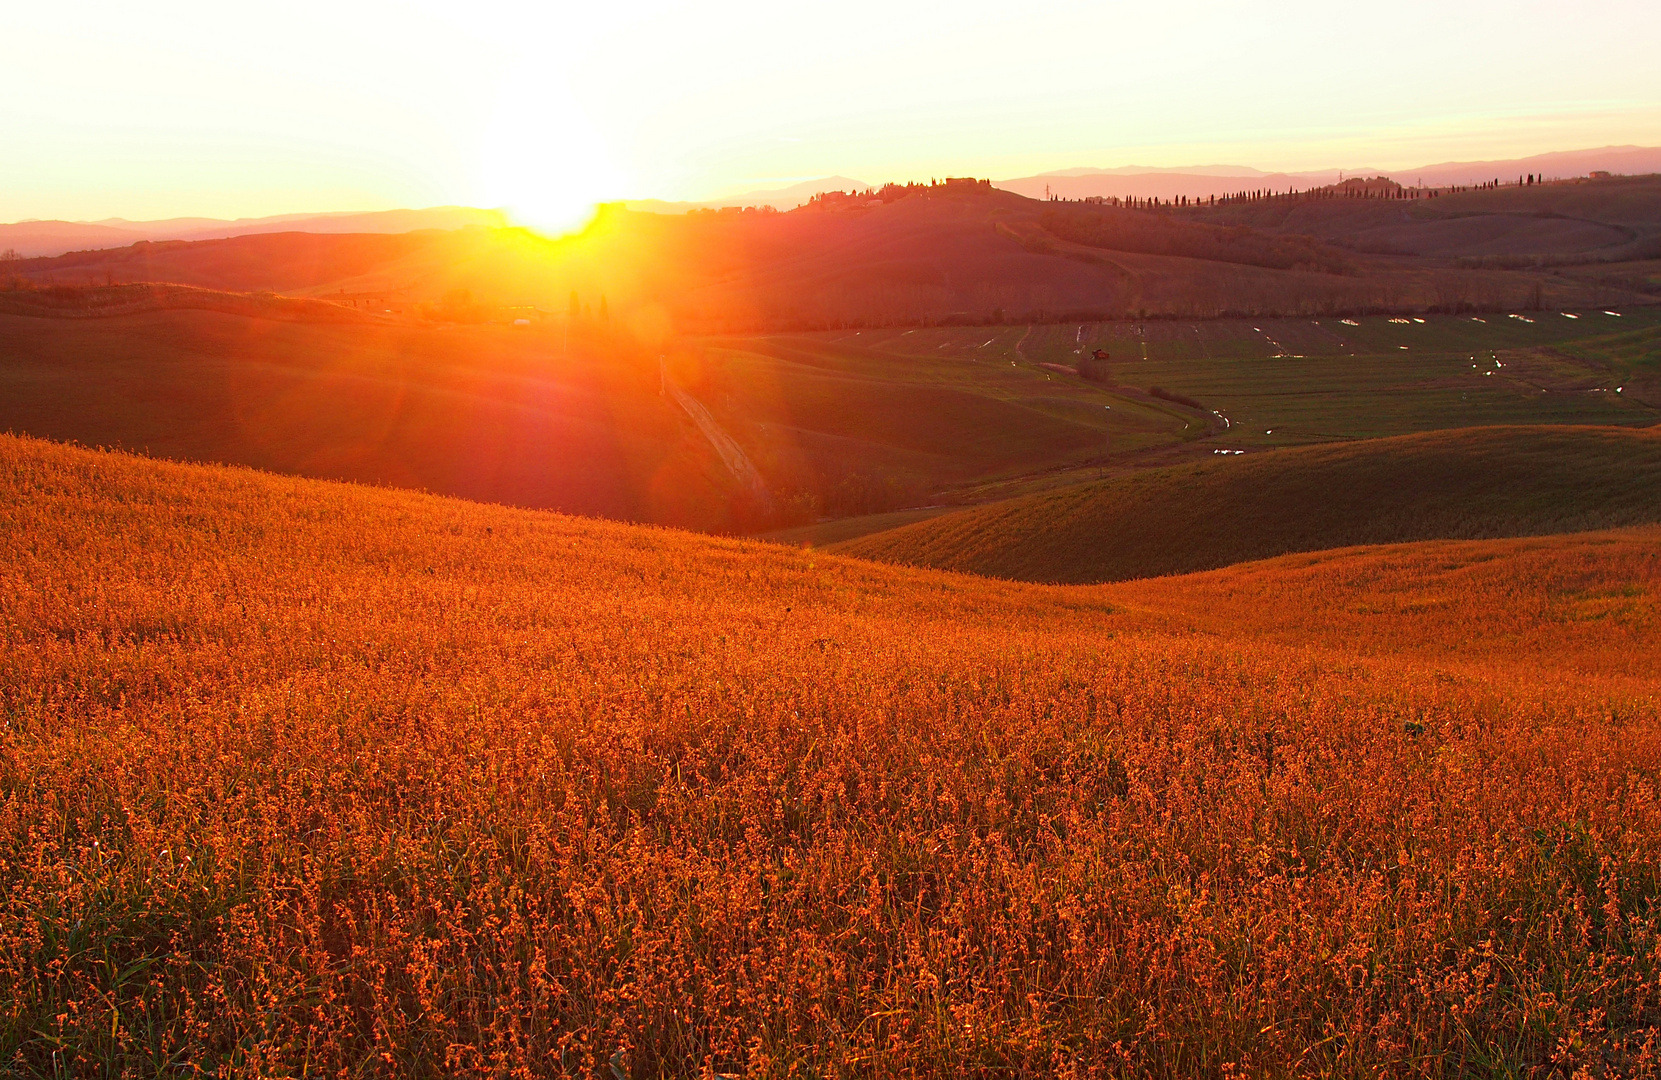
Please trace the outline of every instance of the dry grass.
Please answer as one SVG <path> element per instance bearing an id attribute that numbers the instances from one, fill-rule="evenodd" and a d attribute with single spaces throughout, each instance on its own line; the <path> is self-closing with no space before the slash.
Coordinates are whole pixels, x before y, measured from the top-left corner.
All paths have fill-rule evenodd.
<path id="1" fill-rule="evenodd" d="M 1653 1074 L 1661 1003 L 1657 532 L 1387 550 L 1112 588 L 1042 588 L 879 566 L 760 545 L 238 471 L 152 462 L 3 438 L 0 461 L 0 1061 L 17 1073 L 279 1075 L 1624 1075 Z"/>

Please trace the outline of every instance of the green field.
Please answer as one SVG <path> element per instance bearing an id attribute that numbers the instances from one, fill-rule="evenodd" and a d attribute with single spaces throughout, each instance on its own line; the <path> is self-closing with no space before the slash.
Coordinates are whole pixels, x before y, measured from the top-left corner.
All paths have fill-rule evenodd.
<path id="1" fill-rule="evenodd" d="M 1661 307 L 1610 314 L 1594 311 L 1451 317 L 1178 321 L 896 328 L 678 339 L 665 344 L 663 370 L 745 454 L 769 492 L 758 503 L 712 449 L 711 438 L 660 386 L 658 353 L 602 333 L 567 342 L 555 329 L 266 319 L 243 311 L 154 311 L 91 319 L 0 315 L 0 429 L 294 473 L 418 487 L 477 498 L 724 531 L 766 532 L 791 542 L 832 543 L 895 525 L 897 511 L 988 503 L 1217 454 L 1492 424 L 1648 425 L 1661 422 Z M 1079 354 L 1108 348 L 1113 386 L 1087 382 L 1070 371 Z"/>
<path id="2" fill-rule="evenodd" d="M 711 339 L 702 351 L 696 390 L 779 490 L 845 491 L 797 515 L 810 521 L 774 536 L 787 542 L 835 543 L 898 524 L 884 515 L 906 507 L 986 503 L 1231 450 L 1246 451 L 1495 424 L 1577 424 L 1643 426 L 1661 422 L 1661 308 L 1635 308 L 1619 312 L 1520 312 L 1508 315 L 1134 322 L 861 330 Z M 1044 365 L 1070 366 L 1098 347 L 1110 351 L 1113 385 L 1099 385 Z M 1199 410 L 1148 395 L 1156 387 L 1200 403 Z"/>
<path id="3" fill-rule="evenodd" d="M 1117 383 L 1132 388 L 1162 387 L 1197 400 L 1229 419 L 1229 430 L 1210 441 L 1216 446 L 1255 448 L 1498 423 L 1648 424 L 1661 418 L 1661 308 L 1631 308 L 1614 317 L 1599 311 L 1508 315 L 1395 317 L 1301 319 L 1121 322 L 1001 328 L 972 327 L 821 335 L 827 345 L 903 359 L 969 362 L 965 375 L 1010 362 L 1055 386 L 1068 380 L 1036 366 L 1042 363 L 1073 364 L 1080 353 L 1106 347 Z M 1115 447 L 1124 451 L 1147 444 L 1128 439 Z"/>
<path id="4" fill-rule="evenodd" d="M 831 551 L 864 558 L 1031 581 L 1087 583 L 1192 572 L 1289 553 L 1368 544 L 1533 535 L 1661 522 L 1661 428 L 1527 426 L 1466 429 L 1289 449 L 1187 463 L 958 511 L 833 545 Z"/>
<path id="5" fill-rule="evenodd" d="M 1101 462 L 1108 457 L 1168 447 L 1205 433 L 1206 423 L 1191 410 L 1106 389 L 1020 361 L 1013 347 L 1026 328 L 978 329 L 975 341 L 946 332 L 944 349 L 903 353 L 866 344 L 880 340 L 943 339 L 939 331 L 790 335 L 714 340 L 679 366 L 680 378 L 743 446 L 776 492 L 819 491 L 828 495 L 818 517 L 876 513 L 938 501 L 977 501 L 972 494 L 991 484 L 1022 484 Z"/>

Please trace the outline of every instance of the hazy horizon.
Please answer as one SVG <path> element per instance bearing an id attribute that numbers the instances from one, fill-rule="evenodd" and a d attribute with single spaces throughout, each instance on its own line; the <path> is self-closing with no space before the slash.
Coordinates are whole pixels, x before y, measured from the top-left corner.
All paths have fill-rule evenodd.
<path id="1" fill-rule="evenodd" d="M 567 222 L 598 200 L 650 198 L 697 201 L 833 174 L 902 180 L 949 174 L 1013 178 L 1072 168 L 1170 168 L 1231 161 L 1269 172 L 1409 168 L 1426 162 L 1511 158 L 1574 147 L 1661 143 L 1661 98 L 1646 45 L 1661 36 L 1661 10 L 1630 2 L 1575 20 L 1541 4 L 1397 5 L 1390 17 L 1310 3 L 1247 11 L 1211 2 L 1174 14 L 1137 5 L 1050 4 L 1014 20 L 992 3 L 968 3 L 944 15 L 923 6 L 859 4 L 802 12 L 743 2 L 712 8 L 659 0 L 617 14 L 583 6 L 299 3 L 280 20 L 188 0 L 141 10 L 94 2 L 71 24 L 45 8 L 12 12 L 8 105 L 0 110 L 0 220 L 219 218 L 442 205 L 507 206 L 522 221 Z"/>
<path id="2" fill-rule="evenodd" d="M 1246 165 L 1119 166 L 1115 167 L 1073 166 L 1020 177 L 992 177 L 992 183 L 1014 185 L 1007 190 L 1019 190 L 1023 181 L 1105 178 L 1130 180 L 1174 176 L 1236 180 L 1243 178 L 1329 178 L 1341 175 L 1395 174 L 1409 184 L 1414 173 L 1451 169 L 1460 166 L 1509 165 L 1521 159 L 1424 163 L 1392 170 L 1366 165 L 1273 171 Z M 381 215 L 442 213 L 448 211 L 476 211 L 505 214 L 513 224 L 511 206 L 473 207 L 456 204 L 428 206 L 334 207 L 225 218 L 191 215 L 152 219 L 111 216 L 73 219 L 32 217 L 0 222 L 4 225 L 50 224 L 56 222 L 80 226 L 127 227 L 187 226 L 204 227 L 336 218 L 354 219 Z M 793 191 L 825 190 L 878 186 L 889 181 L 904 183 L 921 179 L 915 177 L 860 179 L 835 174 L 796 178 L 779 178 L 772 183 L 784 185 L 736 190 L 704 200 L 675 200 L 653 197 L 611 200 L 637 206 L 688 207 L 787 194 Z M 1661 159 L 1661 147 L 1612 146 L 1548 151 L 1531 157 L 1581 157 L 1595 159 L 1601 154 L 1615 155 L 1642 151 Z M 1158 196 L 1162 193 L 1150 190 L 1142 194 Z"/>

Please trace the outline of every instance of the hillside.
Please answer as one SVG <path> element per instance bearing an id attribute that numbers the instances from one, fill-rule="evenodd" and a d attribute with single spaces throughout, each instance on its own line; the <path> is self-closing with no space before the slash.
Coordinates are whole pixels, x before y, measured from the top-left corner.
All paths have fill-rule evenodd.
<path id="1" fill-rule="evenodd" d="M 39 220 L 0 224 L 0 250 L 11 250 L 26 258 L 53 257 L 67 253 L 129 246 L 144 241 L 157 242 L 214 239 L 268 233 L 402 233 L 425 229 L 453 230 L 471 226 L 500 228 L 507 224 L 502 211 L 450 206 L 386 211 L 280 215 L 230 220 L 195 218 L 137 221 L 116 218 L 95 222 Z"/>
<path id="2" fill-rule="evenodd" d="M 426 325 L 390 320 L 314 300 L 233 296 L 196 290 L 162 293 L 163 307 L 146 287 L 114 288 L 97 296 L 136 310 L 96 318 L 5 314 L 6 295 L 0 291 L 0 430 L 187 460 L 241 464 L 293 474 L 400 486 L 498 502 L 721 531 L 747 524 L 754 509 L 687 416 L 660 395 L 656 364 L 609 339 L 524 327 Z"/>
<path id="3" fill-rule="evenodd" d="M 807 336 L 822 354 L 846 354 L 902 372 L 945 361 L 968 373 L 1013 363 L 1054 386 L 1090 386 L 1117 411 L 1121 403 L 1104 395 L 1159 387 L 1204 404 L 1204 416 L 1228 422 L 1200 448 L 1261 449 L 1304 443 L 1359 439 L 1455 427 L 1531 424 L 1646 426 L 1661 422 L 1661 308 L 1636 307 L 1613 313 L 1596 310 L 1509 317 L 1459 316 L 1170 320 L 840 332 Z M 1109 353 L 1104 383 L 1088 383 L 1064 373 L 1099 348 Z M 781 352 L 801 339 L 777 335 L 744 343 L 749 350 Z M 1114 446 L 1123 448 L 1138 431 L 1116 415 Z"/>
<path id="4" fill-rule="evenodd" d="M 832 546 L 839 554 L 1030 581 L 1097 582 L 1185 573 L 1294 552 L 1416 540 L 1536 535 L 1661 522 L 1661 428 L 1537 427 L 1472 428 L 1334 445 L 1301 447 L 1143 472 L 946 514 Z"/>
<path id="5" fill-rule="evenodd" d="M 54 258 L 23 259 L 12 264 L 13 271 L 38 284 L 100 286 L 117 283 L 161 282 L 234 292 L 271 291 L 298 294 L 384 268 L 417 252 L 426 252 L 456 240 L 450 233 L 421 231 L 396 234 L 316 234 L 296 231 L 197 241 L 141 241 L 126 247 L 77 251 Z"/>
<path id="6" fill-rule="evenodd" d="M 941 490 L 1087 462 L 1101 451 L 1103 396 L 1095 387 L 1058 384 L 1039 371 L 938 357 L 899 364 L 823 350 L 814 342 L 775 342 L 765 355 L 750 341 L 644 347 L 625 332 L 596 320 L 512 326 L 392 318 L 316 299 L 227 294 L 173 285 L 0 291 L 0 430 L 187 460 L 242 464 L 293 474 L 404 486 L 480 500 L 718 531 L 740 531 L 911 506 Z M 1108 396 L 1119 408 L 1120 442 L 1154 446 L 1174 441 L 1184 425 L 1168 413 Z M 714 419 L 716 442 L 733 439 L 771 492 L 757 503 L 718 455 L 692 412 Z"/>
<path id="7" fill-rule="evenodd" d="M 1643 1067 L 1653 1034 L 1661 880 L 1658 531 L 1346 552 L 1113 589 L 1029 586 L 867 564 L 762 545 L 216 467 L 184 466 L 0 437 L 0 1062 L 19 1074 L 226 1071 L 495 1075 L 516 1069 L 577 1074 L 1040 1074 L 1094 1061 L 1140 1075 L 1385 1071 L 1404 1058 L 1437 1062 L 1439 1073 Z"/>
<path id="8" fill-rule="evenodd" d="M 463 304 L 408 318 L 320 298 L 220 292 L 183 286 L 124 285 L 0 290 L 0 430 L 191 460 L 243 464 L 292 474 L 404 486 L 475 499 L 731 533 L 804 526 L 817 544 L 894 524 L 880 515 L 846 527 L 826 520 L 983 503 L 1100 478 L 1103 470 L 1144 469 L 1212 455 L 1215 449 L 1259 449 L 1479 425 L 1551 424 L 1645 426 L 1661 422 L 1661 371 L 1656 365 L 1661 309 L 1479 322 L 1470 317 L 1238 320 L 946 327 L 646 340 L 615 320 L 530 317 L 526 326 L 484 321 Z M 1110 385 L 1072 375 L 1080 351 L 1111 349 Z M 749 460 L 729 464 L 717 444 Z M 1150 389 L 1203 403 L 1198 410 Z M 757 475 L 768 494 L 747 493 Z"/>
<path id="9" fill-rule="evenodd" d="M 45 319 L 101 319 L 158 311 L 211 311 L 254 318 L 315 323 L 342 323 L 363 326 L 378 321 L 374 312 L 308 297 L 292 297 L 270 292 L 232 292 L 179 284 L 137 283 L 120 285 L 50 286 L 0 290 L 0 315 L 17 315 Z M 42 323 L 37 327 L 45 329 L 53 324 Z"/>
<path id="10" fill-rule="evenodd" d="M 1465 190 L 1408 200 L 1271 198 L 1196 209 L 1196 220 L 1288 236 L 1309 237 L 1373 255 L 1426 257 L 1470 266 L 1512 267 L 1551 266 L 1653 259 L 1661 254 L 1661 176 L 1620 177 L 1590 182 L 1516 186 L 1514 173 L 1506 186 L 1491 190 Z"/>
<path id="11" fill-rule="evenodd" d="M 292 233 L 151 244 L 8 263 L 0 274 L 37 284 L 82 285 L 161 281 L 229 291 L 275 290 L 403 314 L 461 293 L 490 308 L 531 307 L 564 315 L 574 291 L 581 311 L 605 310 L 625 325 L 668 325 L 685 334 L 938 324 L 1396 311 L 1511 310 L 1652 302 L 1655 293 L 1642 275 L 1576 276 L 1539 263 L 1536 255 L 1568 252 L 1573 261 L 1652 258 L 1646 245 L 1661 225 L 1661 204 L 1646 196 L 1633 203 L 1638 222 L 1546 221 L 1545 246 L 1525 241 L 1540 222 L 1520 219 L 1496 192 L 1473 193 L 1468 215 L 1509 223 L 1511 239 L 1495 247 L 1486 226 L 1431 224 L 1435 243 L 1385 241 L 1372 202 L 1362 217 L 1329 211 L 1247 210 L 1118 211 L 1114 228 L 1101 228 L 1099 207 L 1039 202 L 975 183 L 962 182 L 825 198 L 788 213 L 731 210 L 660 216 L 609 207 L 581 234 L 552 240 L 510 228 L 359 236 Z M 1494 253 L 1526 257 L 1517 265 L 1480 262 Z"/>

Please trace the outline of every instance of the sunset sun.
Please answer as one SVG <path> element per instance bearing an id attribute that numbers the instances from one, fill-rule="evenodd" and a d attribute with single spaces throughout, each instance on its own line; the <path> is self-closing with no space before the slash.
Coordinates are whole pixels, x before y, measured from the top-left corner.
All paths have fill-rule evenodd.
<path id="1" fill-rule="evenodd" d="M 579 229 L 592 217 L 597 204 L 620 197 L 628 181 L 616 164 L 611 147 L 593 122 L 558 85 L 525 74 L 508 80 L 481 141 L 480 160 L 481 184 L 486 200 L 506 210 L 514 221 L 553 237 Z"/>

